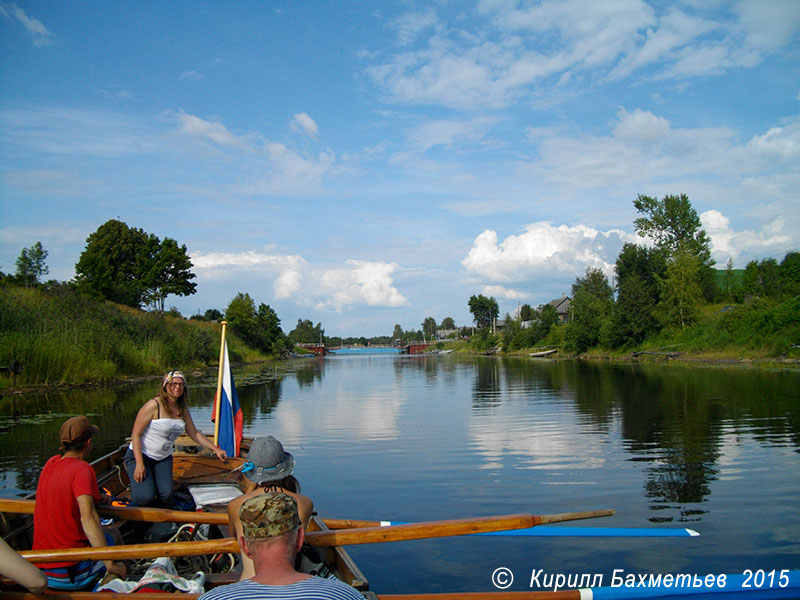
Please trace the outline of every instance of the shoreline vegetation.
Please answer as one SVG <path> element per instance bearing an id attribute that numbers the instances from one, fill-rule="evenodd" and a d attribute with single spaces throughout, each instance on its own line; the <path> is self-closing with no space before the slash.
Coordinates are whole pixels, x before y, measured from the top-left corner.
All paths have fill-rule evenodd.
<path id="1" fill-rule="evenodd" d="M 648 245 L 624 244 L 614 264 L 612 280 L 601 268 L 591 267 L 572 284 L 571 296 L 536 307 L 519 305 L 515 315 L 500 321 L 497 299 L 472 295 L 467 303 L 476 327 L 457 327 L 451 316 L 439 323 L 427 316 L 418 331 L 406 331 L 396 323 L 391 336 L 344 338 L 326 336 L 322 324 L 300 319 L 293 330 L 285 335 L 276 312 L 264 303 L 257 304 L 246 291 L 237 293 L 223 313 L 215 308 L 186 319 L 176 310 L 163 310 L 167 295 L 193 295 L 196 287 L 186 247 L 169 238 L 162 239 L 113 219 L 89 236 L 72 281 L 39 283 L 48 272 L 45 260 L 48 254 L 39 242 L 21 251 L 15 275 L 0 275 L 0 363 L 8 375 L 0 375 L 0 389 L 105 384 L 161 374 L 176 367 L 188 372 L 208 370 L 219 362 L 219 340 L 223 315 L 229 324 L 228 344 L 231 362 L 276 364 L 284 357 L 307 354 L 301 343 L 400 345 L 451 334 L 457 341 L 436 341 L 430 350 L 489 355 L 533 355 L 559 349 L 545 357 L 650 362 L 677 361 L 692 364 L 795 366 L 800 358 L 800 252 L 790 250 L 779 264 L 774 257 L 748 263 L 744 270 L 736 271 L 730 257 L 724 271 L 714 269 L 710 241 L 687 195 L 683 194 L 658 198 L 640 195 L 633 202 L 639 216 L 633 223 L 637 234 L 650 240 Z"/>
<path id="2" fill-rule="evenodd" d="M 188 372 L 210 372 L 218 363 L 220 324 L 175 316 L 157 311 L 147 312 L 107 301 L 94 300 L 68 288 L 58 287 L 49 289 L 3 286 L 0 296 L 0 367 L 17 360 L 24 367 L 15 380 L 10 373 L 0 374 L 0 393 L 21 393 L 64 388 L 122 385 L 157 377 L 176 365 Z M 738 366 L 758 368 L 797 368 L 800 364 L 800 295 L 780 302 L 764 299 L 733 305 L 706 305 L 695 323 L 685 328 L 661 332 L 635 346 L 609 351 L 594 346 L 581 353 L 558 352 L 548 359 L 579 359 L 624 362 L 668 362 L 672 364 Z M 566 323 L 553 326 L 548 336 L 530 348 L 503 349 L 503 333 L 478 332 L 470 341 L 439 342 L 430 349 L 446 349 L 463 354 L 485 354 L 491 350 L 502 356 L 522 357 L 545 348 L 563 348 Z M 229 328 L 228 342 L 232 363 L 279 363 L 279 358 L 249 346 Z"/>

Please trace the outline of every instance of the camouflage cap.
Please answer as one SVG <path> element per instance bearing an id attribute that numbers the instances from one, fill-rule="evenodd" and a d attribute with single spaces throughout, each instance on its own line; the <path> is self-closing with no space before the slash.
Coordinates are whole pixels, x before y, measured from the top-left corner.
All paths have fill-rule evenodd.
<path id="1" fill-rule="evenodd" d="M 269 492 L 249 499 L 240 506 L 239 514 L 245 538 L 255 539 L 267 537 L 276 537 L 287 533 L 295 529 L 300 525 L 297 504 L 294 498 L 281 492 Z"/>

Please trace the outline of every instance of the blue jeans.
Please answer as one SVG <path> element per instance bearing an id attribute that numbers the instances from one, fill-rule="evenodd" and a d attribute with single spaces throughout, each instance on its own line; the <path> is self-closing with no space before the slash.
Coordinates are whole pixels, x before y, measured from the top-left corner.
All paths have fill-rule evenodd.
<path id="1" fill-rule="evenodd" d="M 128 448 L 124 458 L 125 465 L 131 484 L 131 506 L 154 506 L 160 504 L 169 509 L 173 504 L 173 459 L 172 455 L 157 461 L 143 455 L 145 470 L 145 479 L 139 484 L 134 479 L 134 474 L 136 462 L 132 449 Z"/>

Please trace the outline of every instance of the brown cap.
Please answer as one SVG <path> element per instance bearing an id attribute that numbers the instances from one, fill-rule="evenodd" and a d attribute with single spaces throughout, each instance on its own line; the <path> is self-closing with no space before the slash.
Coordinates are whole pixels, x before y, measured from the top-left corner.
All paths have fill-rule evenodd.
<path id="1" fill-rule="evenodd" d="M 255 539 L 267 537 L 277 537 L 292 531 L 300 526 L 297 504 L 294 498 L 281 492 L 269 492 L 249 499 L 243 503 L 239 511 L 240 520 L 242 525 L 245 538 Z"/>
<path id="2" fill-rule="evenodd" d="M 88 417 L 81 415 L 69 419 L 62 424 L 60 431 L 60 439 L 62 449 L 69 445 L 74 445 L 84 441 L 99 431 L 97 426 L 90 424 Z"/>

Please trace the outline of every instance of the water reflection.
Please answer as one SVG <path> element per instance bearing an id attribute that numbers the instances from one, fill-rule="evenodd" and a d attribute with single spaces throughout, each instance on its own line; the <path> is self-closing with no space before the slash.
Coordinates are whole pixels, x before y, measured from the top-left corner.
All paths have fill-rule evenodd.
<path id="1" fill-rule="evenodd" d="M 615 422 L 630 461 L 645 463 L 644 496 L 649 499 L 653 522 L 696 520 L 706 511 L 697 505 L 703 503 L 711 492 L 711 484 L 720 477 L 721 465 L 737 464 L 737 444 L 731 437 L 746 429 L 754 439 L 765 445 L 791 445 L 797 453 L 798 384 L 796 375 L 721 369 L 697 369 L 663 366 L 613 365 L 575 361 L 546 362 L 515 359 L 489 359 L 476 362 L 472 399 L 475 420 L 471 430 L 476 447 L 485 458 L 484 469 L 503 466 L 511 456 L 514 468 L 553 469 L 598 469 L 603 467 L 605 453 L 596 451 L 603 439 L 594 434 L 613 435 Z M 556 407 L 559 402 L 570 402 L 583 418 L 577 421 Z M 502 417 L 494 418 L 492 410 L 502 405 Z M 535 405 L 517 409 L 519 401 Z"/>
<path id="2" fill-rule="evenodd" d="M 800 376 L 795 373 L 569 361 L 531 360 L 526 358 L 370 355 L 298 360 L 287 371 L 256 365 L 235 372 L 247 434 L 273 434 L 292 448 L 309 450 L 312 468 L 326 471 L 330 448 L 352 452 L 354 463 L 365 453 L 375 453 L 388 477 L 422 463 L 418 476 L 448 487 L 440 478 L 487 476 L 494 480 L 517 481 L 546 495 L 545 489 L 592 489 L 619 502 L 615 494 L 637 488 L 650 522 L 693 521 L 704 519 L 718 484 L 748 486 L 748 476 L 762 468 L 767 458 L 797 466 L 800 442 Z M 96 455 L 115 448 L 128 436 L 137 410 L 157 390 L 158 380 L 108 389 L 20 396 L 8 394 L 0 400 L 0 487 L 7 496 L 34 489 L 41 464 L 58 449 L 58 428 L 65 417 L 84 412 L 100 425 Z M 215 388 L 213 375 L 191 377 L 191 406 L 196 423 L 207 427 Z"/>

